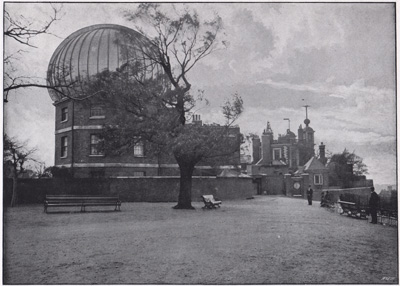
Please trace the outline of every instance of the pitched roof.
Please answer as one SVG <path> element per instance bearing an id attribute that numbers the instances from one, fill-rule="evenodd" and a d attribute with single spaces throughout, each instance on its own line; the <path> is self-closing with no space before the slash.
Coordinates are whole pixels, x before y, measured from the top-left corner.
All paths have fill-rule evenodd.
<path id="1" fill-rule="evenodd" d="M 326 169 L 326 168 L 316 157 L 312 157 L 304 166 L 304 171 L 311 170 L 317 170 Z"/>

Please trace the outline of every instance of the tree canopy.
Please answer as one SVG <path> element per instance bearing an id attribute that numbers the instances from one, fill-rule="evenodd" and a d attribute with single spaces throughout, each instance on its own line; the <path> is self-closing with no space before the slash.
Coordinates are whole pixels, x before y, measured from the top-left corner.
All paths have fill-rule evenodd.
<path id="1" fill-rule="evenodd" d="M 11 205 L 12 207 L 16 205 L 17 199 L 17 181 L 19 176 L 25 171 L 27 162 L 32 161 L 36 162 L 33 156 L 37 149 L 27 149 L 26 144 L 18 142 L 15 138 L 11 138 L 4 134 L 3 143 L 3 168 L 4 176 L 11 176 L 13 179 L 13 191 Z"/>
<path id="2" fill-rule="evenodd" d="M 234 133 L 232 126 L 243 110 L 243 101 L 237 93 L 221 107 L 226 120 L 224 125 L 209 125 L 187 124 L 188 119 L 193 115 L 193 109 L 203 98 L 203 92 L 192 93 L 192 85 L 187 76 L 188 72 L 202 59 L 214 51 L 221 43 L 216 40 L 223 20 L 217 15 L 210 21 L 201 21 L 197 13 L 188 9 L 170 14 L 162 10 L 162 5 L 155 3 L 141 3 L 135 12 L 126 12 L 125 16 L 128 20 L 153 28 L 154 36 L 149 38 L 149 43 L 133 47 L 127 47 L 127 49 L 139 49 L 147 61 L 129 63 L 114 72 L 106 71 L 99 74 L 88 82 L 88 93 L 94 95 L 93 100 L 101 101 L 114 110 L 115 115 L 105 126 L 103 134 L 105 152 L 130 152 L 139 141 L 147 141 L 153 150 L 173 155 L 179 166 L 181 176 L 180 191 L 176 208 L 191 208 L 191 187 L 194 168 L 199 162 L 233 154 L 240 151 L 241 135 Z M 140 77 L 147 69 L 157 70 L 157 66 L 161 66 L 161 71 L 148 78 Z"/>
<path id="3" fill-rule="evenodd" d="M 349 182 L 355 179 L 355 177 L 364 175 L 368 174 L 368 170 L 367 165 L 363 163 L 363 159 L 359 156 L 355 154 L 355 152 L 350 153 L 346 148 L 342 153 L 337 153 L 332 155 L 330 159 L 330 163 L 335 163 L 334 172 L 338 179 L 342 181 L 345 185 Z M 334 178 L 330 178 L 334 181 Z"/>

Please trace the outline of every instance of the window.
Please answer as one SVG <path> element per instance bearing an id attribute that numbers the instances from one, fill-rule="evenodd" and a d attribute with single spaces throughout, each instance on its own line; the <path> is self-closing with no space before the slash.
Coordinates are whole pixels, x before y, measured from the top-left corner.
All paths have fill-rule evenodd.
<path id="1" fill-rule="evenodd" d="M 137 157 L 144 157 L 144 146 L 142 142 L 138 142 L 140 143 L 136 143 L 134 147 L 134 156 Z"/>
<path id="2" fill-rule="evenodd" d="M 281 151 L 281 149 L 279 148 L 274 148 L 273 151 L 273 160 L 280 160 L 282 156 Z"/>
<path id="3" fill-rule="evenodd" d="M 104 111 L 102 107 L 100 106 L 94 106 L 90 108 L 90 118 L 102 118 L 106 117 L 104 115 Z"/>
<path id="4" fill-rule="evenodd" d="M 61 122 L 67 121 L 68 119 L 68 109 L 69 108 L 65 107 L 61 109 Z"/>
<path id="5" fill-rule="evenodd" d="M 136 177 L 140 177 L 145 176 L 145 172 L 143 171 L 136 171 L 132 174 Z"/>
<path id="6" fill-rule="evenodd" d="M 61 157 L 63 158 L 67 157 L 68 145 L 68 137 L 66 136 L 62 137 L 61 138 Z"/>
<path id="7" fill-rule="evenodd" d="M 322 185 L 323 183 L 323 178 L 322 174 L 314 174 L 314 185 Z"/>
<path id="8" fill-rule="evenodd" d="M 90 155 L 104 155 L 103 148 L 103 140 L 100 136 L 99 134 L 91 134 L 90 137 Z"/>

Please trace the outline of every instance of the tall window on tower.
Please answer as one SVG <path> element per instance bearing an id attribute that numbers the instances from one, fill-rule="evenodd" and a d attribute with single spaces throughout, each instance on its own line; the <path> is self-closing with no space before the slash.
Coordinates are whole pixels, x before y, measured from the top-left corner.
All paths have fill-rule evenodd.
<path id="1" fill-rule="evenodd" d="M 282 149 L 280 148 L 273 148 L 273 160 L 280 160 L 282 157 Z"/>
<path id="2" fill-rule="evenodd" d="M 68 153 L 68 137 L 66 136 L 62 137 L 61 138 L 61 158 L 66 158 Z"/>
<path id="3" fill-rule="evenodd" d="M 65 107 L 61 109 L 61 122 L 64 122 L 68 120 L 68 107 Z"/>
<path id="4" fill-rule="evenodd" d="M 144 144 L 141 142 L 139 142 L 135 144 L 134 149 L 134 156 L 137 157 L 144 157 Z"/>
<path id="5" fill-rule="evenodd" d="M 104 154 L 103 148 L 104 144 L 104 141 L 99 134 L 91 134 L 90 137 L 90 155 L 99 156 L 105 155 Z"/>

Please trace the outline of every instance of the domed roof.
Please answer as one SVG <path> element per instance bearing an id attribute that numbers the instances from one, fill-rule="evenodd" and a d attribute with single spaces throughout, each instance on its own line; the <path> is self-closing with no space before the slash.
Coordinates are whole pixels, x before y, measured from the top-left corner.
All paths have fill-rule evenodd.
<path id="1" fill-rule="evenodd" d="M 287 129 L 287 133 L 286 136 L 289 137 L 295 138 L 296 137 L 295 132 L 294 134 L 291 130 L 290 132 L 290 129 Z"/>
<path id="2" fill-rule="evenodd" d="M 101 24 L 87 27 L 79 30 L 73 33 L 62 42 L 55 51 L 49 63 L 47 75 L 47 81 L 50 86 L 67 86 L 72 83 L 78 83 L 81 92 L 77 95 L 77 89 L 63 87 L 61 89 L 64 94 L 73 97 L 80 97 L 84 91 L 84 87 L 85 83 L 97 74 L 106 70 L 115 71 L 125 65 L 134 63 L 137 66 L 141 67 L 141 76 L 147 78 L 151 77 L 160 72 L 160 67 L 151 65 L 149 59 L 144 56 L 145 53 L 155 53 L 151 49 L 151 45 L 148 38 L 136 31 L 123 26 L 111 24 Z M 50 89 L 48 90 L 53 101 L 61 100 L 61 94 Z"/>

